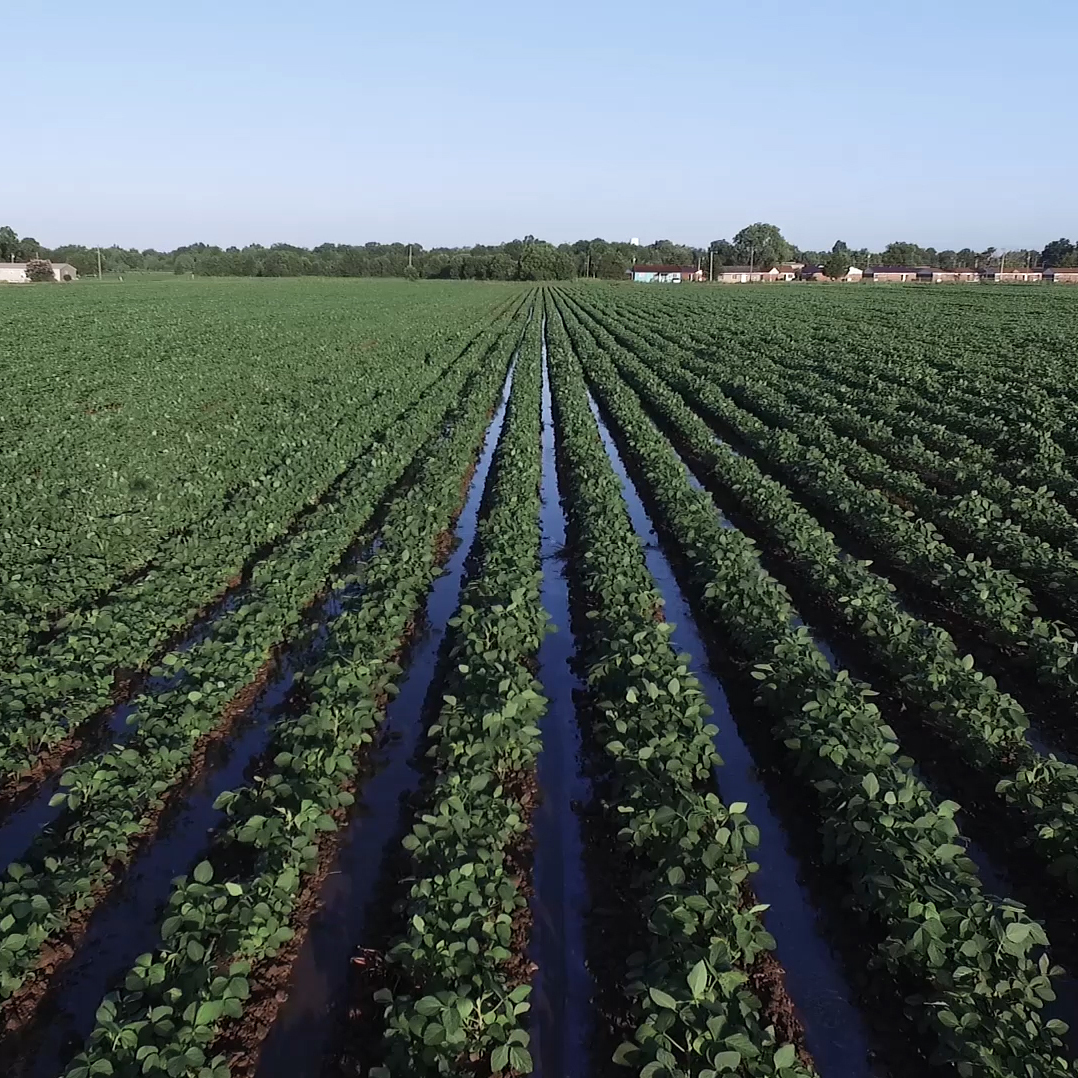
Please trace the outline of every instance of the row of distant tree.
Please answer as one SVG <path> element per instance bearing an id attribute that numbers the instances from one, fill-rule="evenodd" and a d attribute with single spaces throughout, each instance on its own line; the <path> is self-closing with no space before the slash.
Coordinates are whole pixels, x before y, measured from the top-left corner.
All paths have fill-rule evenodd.
<path id="1" fill-rule="evenodd" d="M 531 236 L 494 246 L 425 249 L 421 244 L 323 244 L 312 249 L 283 244 L 223 248 L 198 242 L 169 251 L 125 249 L 115 246 L 100 249 L 71 245 L 48 249 L 31 237 L 20 238 L 11 227 L 0 227 L 0 261 L 26 261 L 39 257 L 72 264 L 82 276 L 97 273 L 99 252 L 104 272 L 156 271 L 213 276 L 298 276 L 302 275 L 510 280 L 563 280 L 575 277 L 622 278 L 634 262 L 720 267 L 751 264 L 762 269 L 793 260 L 823 265 L 829 276 L 843 275 L 849 267 L 882 264 L 929 266 L 946 269 L 994 266 L 1003 260 L 1007 266 L 1078 266 L 1078 246 L 1066 238 L 1054 241 L 1041 250 L 940 250 L 907 242 L 890 243 L 884 250 L 853 249 L 840 239 L 827 251 L 801 250 L 784 238 L 778 226 L 758 222 L 743 229 L 730 240 L 714 240 L 706 248 L 659 240 L 645 246 L 597 239 L 554 245 Z"/>

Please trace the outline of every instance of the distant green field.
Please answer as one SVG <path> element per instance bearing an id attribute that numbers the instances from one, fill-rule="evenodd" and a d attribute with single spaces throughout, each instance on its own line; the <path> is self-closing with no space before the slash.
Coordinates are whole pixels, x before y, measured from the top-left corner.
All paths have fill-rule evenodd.
<path id="1" fill-rule="evenodd" d="M 195 279 L 169 276 L 0 289 L 0 919 L 0 1069 L 4 1074 L 176 1078 L 614 1074 L 778 1078 L 920 1078 L 928 1073 L 1073 1078 L 1078 855 L 1078 291 L 1061 287 L 533 285 L 326 279 Z"/>

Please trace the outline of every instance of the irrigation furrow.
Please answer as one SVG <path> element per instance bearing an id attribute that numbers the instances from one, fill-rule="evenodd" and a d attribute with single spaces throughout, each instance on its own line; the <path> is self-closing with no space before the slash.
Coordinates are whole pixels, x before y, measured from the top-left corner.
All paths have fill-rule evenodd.
<path id="1" fill-rule="evenodd" d="M 595 988 L 585 961 L 585 919 L 589 898 L 580 825 L 576 808 L 591 801 L 591 786 L 579 767 L 580 735 L 576 720 L 575 696 L 584 689 L 572 666 L 577 647 L 570 616 L 569 590 L 565 567 L 566 523 L 557 474 L 557 434 L 552 409 L 544 319 L 541 332 L 542 392 L 541 552 L 543 571 L 540 602 L 550 617 L 554 631 L 545 635 L 538 652 L 538 676 L 549 704 L 540 723 L 541 747 L 536 766 L 542 799 L 532 822 L 535 837 L 532 957 L 537 966 L 532 993 L 532 1051 L 537 1076 L 585 1078 L 589 1072 L 588 1048 L 595 1019 L 590 1002 Z"/>
<path id="2" fill-rule="evenodd" d="M 987 898 L 952 817 L 957 805 L 935 802 L 895 752 L 894 736 L 868 701 L 868 686 L 830 671 L 803 631 L 790 629 L 790 607 L 741 536 L 717 526 L 710 500 L 693 490 L 668 447 L 629 388 L 604 372 L 597 385 L 637 457 L 636 462 L 672 533 L 679 536 L 696 586 L 714 627 L 720 627 L 751 662 L 761 698 L 776 719 L 775 738 L 788 749 L 788 761 L 817 799 L 827 857 L 849 867 L 850 897 L 870 925 L 884 933 L 874 948 L 876 960 L 897 978 L 911 1018 L 935 1043 L 936 1056 L 962 1066 L 977 1066 L 987 1059 L 1029 1067 L 1031 1054 L 1044 1074 L 1069 1073 L 1057 1028 L 1033 1001 L 1042 990 L 1052 999 L 1046 936 L 1015 904 Z M 1009 973 L 966 965 L 973 952 L 963 940 L 968 932 L 1000 939 L 1013 918 L 1022 924 L 1005 937 L 1023 944 L 994 957 Z M 947 970 L 959 968 L 987 978 L 984 991 L 951 978 Z M 950 1031 L 975 1026 L 988 1037 L 977 1044 Z M 1017 993 L 1008 1001 L 997 998 L 1002 975 Z M 932 936 L 930 955 L 911 942 L 927 932 Z M 931 910 L 923 904 L 925 894 L 950 896 Z M 925 926 L 924 917 L 941 919 L 938 932 Z M 589 357 L 589 370 L 600 371 L 599 357 Z M 925 846 L 925 827 L 936 831 Z M 865 873 L 857 864 L 880 866 Z M 1003 1028 L 1017 1018 L 1009 1034 Z"/>
<path id="3" fill-rule="evenodd" d="M 119 988 L 107 995 L 84 1053 L 69 1067 L 69 1075 L 88 1075 L 101 1059 L 123 1068 L 148 1059 L 159 1069 L 219 1064 L 232 1052 L 240 1064 L 271 1016 L 339 842 L 339 828 L 354 801 L 356 758 L 369 745 L 381 719 L 381 706 L 399 669 L 393 661 L 410 632 L 418 606 L 439 571 L 449 527 L 465 493 L 458 478 L 479 448 L 510 357 L 505 349 L 480 369 L 477 383 L 461 402 L 452 431 L 424 458 L 414 482 L 388 512 L 381 531 L 381 544 L 364 569 L 361 600 L 335 620 L 324 658 L 309 678 L 308 706 L 301 716 L 275 727 L 267 752 L 251 784 L 222 794 L 218 801 L 229 822 L 215 834 L 208 857 L 174 884 L 157 948 L 136 962 Z M 173 1020 L 146 1025 L 146 1017 L 164 1007 Z M 120 1025 L 130 1032 L 117 1044 L 113 1031 Z"/>
<path id="4" fill-rule="evenodd" d="M 1031 666 L 1061 706 L 1078 691 L 1078 666 L 1072 642 L 1053 624 L 1035 616 L 1024 590 L 1018 587 L 1012 575 L 985 562 L 961 558 L 926 525 L 910 519 L 882 495 L 861 485 L 847 475 L 840 462 L 817 450 L 801 445 L 793 434 L 769 429 L 692 372 L 668 363 L 658 372 L 670 387 L 682 392 L 720 433 L 732 430 L 764 470 L 782 476 L 796 494 L 823 515 L 821 521 L 833 527 L 836 523 L 861 537 L 869 550 L 882 555 L 890 577 L 899 580 L 916 607 L 931 603 L 936 617 L 942 614 L 949 629 L 957 618 L 988 636 L 998 648 L 1007 649 Z M 657 356 L 650 354 L 643 356 L 650 366 L 657 366 Z M 947 609 L 939 608 L 940 597 L 947 599 Z"/>
<path id="5" fill-rule="evenodd" d="M 131 733 L 122 745 L 70 767 L 63 777 L 63 812 L 57 825 L 38 838 L 0 891 L 0 904 L 20 928 L 20 944 L 9 953 L 4 975 L 4 995 L 16 997 L 4 1007 L 20 1027 L 34 1014 L 48 980 L 40 976 L 26 984 L 47 941 L 74 919 L 81 926 L 138 848 L 155 831 L 163 809 L 189 775 L 200 769 L 205 747 L 248 706 L 242 685 L 255 686 L 270 670 L 266 654 L 296 633 L 302 610 L 346 560 L 350 545 L 376 514 L 378 502 L 405 471 L 411 453 L 422 445 L 430 428 L 453 399 L 453 382 L 445 383 L 442 394 L 397 427 L 398 445 L 367 465 L 367 490 L 326 511 L 322 522 L 301 535 L 275 559 L 263 564 L 251 597 L 196 648 L 171 653 L 167 665 L 182 673 L 159 696 L 141 696 Z M 337 598 L 328 594 L 319 613 L 324 616 Z M 29 895 L 45 904 L 29 904 Z"/>
<path id="6" fill-rule="evenodd" d="M 659 544 L 659 536 L 597 403 L 589 392 L 588 401 L 610 463 L 619 479 L 633 528 L 644 549 L 646 562 L 662 598 L 664 619 L 671 624 L 670 641 L 700 683 L 718 729 L 713 738 L 722 765 L 715 770 L 716 782 L 726 804 L 745 803 L 761 838 L 752 855 L 760 867 L 752 877 L 752 890 L 767 907 L 766 925 L 775 939 L 775 956 L 783 968 L 789 993 L 804 1023 L 806 1043 L 820 1074 L 828 1078 L 862 1078 L 878 1073 L 872 1069 L 872 1036 L 855 1002 L 857 991 L 838 959 L 832 939 L 839 926 L 835 915 L 825 936 L 823 919 L 802 879 L 806 866 L 800 866 L 758 774 L 768 766 L 757 766 L 735 723 L 723 682 L 705 666 L 696 665 L 707 653 L 677 576 Z M 822 652 L 831 653 L 828 643 L 815 639 Z"/>
<path id="7" fill-rule="evenodd" d="M 144 596 L 137 585 L 125 616 L 104 610 L 92 613 L 85 627 L 74 627 L 42 654 L 28 657 L 0 680 L 0 772 L 10 793 L 21 793 L 73 758 L 105 723 L 115 690 L 113 670 L 145 670 L 187 635 L 195 637 L 244 595 L 261 564 L 313 525 L 311 521 L 333 509 L 339 499 L 353 497 L 366 481 L 366 468 L 356 464 L 339 472 L 333 483 L 269 539 L 222 572 L 219 553 L 202 555 L 197 565 L 188 557 L 169 569 L 176 586 L 200 607 L 180 617 L 169 612 L 172 593 L 160 580 Z M 408 412 L 406 408 L 397 415 L 386 413 L 373 428 L 374 440 L 364 448 L 363 460 L 386 449 L 387 439 L 377 443 L 378 430 L 383 433 Z M 216 597 L 207 601 L 203 581 L 203 569 L 229 581 L 222 592 L 215 584 Z M 480 351 L 502 324 L 496 323 L 476 336 L 469 345 Z M 253 524 L 244 520 L 241 532 L 247 537 Z M 156 593 L 164 588 L 164 604 Z"/>
<path id="8" fill-rule="evenodd" d="M 699 683 L 670 645 L 660 602 L 587 403 L 586 393 L 557 329 L 548 320 L 548 344 L 559 445 L 559 474 L 567 506 L 574 621 L 588 688 L 582 701 L 586 748 L 596 798 L 585 815 L 592 897 L 589 951 L 606 1028 L 598 1029 L 596 1067 L 607 1068 L 606 1053 L 637 1068 L 653 1062 L 686 1069 L 736 1067 L 748 1052 L 759 1074 L 805 1075 L 815 1073 L 771 950 L 774 942 L 762 924 L 748 884 L 758 833 L 740 803 L 726 808 L 712 789 L 716 757 Z"/>
<path id="9" fill-rule="evenodd" d="M 144 532 L 138 504 L 129 506 L 132 529 L 117 528 L 103 533 L 92 555 L 88 557 L 83 543 L 78 550 L 53 549 L 46 543 L 21 543 L 17 529 L 5 542 L 6 553 L 3 609 L 8 612 L 15 634 L 0 637 L 5 661 L 32 645 L 17 628 L 19 612 L 32 624 L 34 640 L 62 631 L 68 618 L 102 604 L 110 604 L 124 584 L 132 585 L 148 572 L 191 555 L 191 541 L 215 539 L 214 523 L 230 516 L 243 521 L 251 536 L 286 520 L 333 478 L 333 473 L 345 467 L 366 427 L 366 415 L 392 411 L 392 395 L 385 395 L 391 381 L 360 372 L 356 381 L 357 396 L 332 422 L 319 427 L 319 453 L 312 454 L 305 442 L 290 438 L 264 448 L 270 452 L 249 454 L 247 469 L 240 464 L 226 472 L 235 479 L 224 491 L 188 498 L 193 512 L 181 517 L 156 538 Z M 446 329 L 444 366 L 449 369 L 461 356 L 449 354 L 470 331 L 462 325 L 455 334 Z M 498 304 L 488 318 L 493 322 L 520 300 L 518 296 Z M 438 376 L 421 361 L 416 364 L 419 376 Z M 221 560 L 205 563 L 206 570 L 221 569 Z M 47 537 L 55 541 L 64 537 L 62 530 Z M 280 497 L 291 489 L 295 501 Z M 46 457 L 59 455 L 56 449 L 43 452 Z M 407 386 L 413 396 L 419 386 Z"/>
<path id="10" fill-rule="evenodd" d="M 417 755 L 434 690 L 439 687 L 439 654 L 459 598 L 467 558 L 475 537 L 481 500 L 504 419 L 512 375 L 489 426 L 461 511 L 455 522 L 450 557 L 430 589 L 416 633 L 407 645 L 406 670 L 386 708 L 378 744 L 367 766 L 370 772 L 361 785 L 356 812 L 344 829 L 318 895 L 318 904 L 287 977 L 274 987 L 274 994 L 283 997 L 278 1008 L 264 1011 L 255 1022 L 245 1022 L 242 1034 L 233 1036 L 243 1054 L 233 1071 L 236 1076 L 255 1072 L 259 1078 L 318 1078 L 329 1070 L 334 1056 L 348 1052 L 349 1005 L 357 969 L 346 958 L 384 950 L 389 920 L 386 873 L 398 865 L 389 845 L 400 836 L 401 814 L 418 788 L 423 774 Z"/>
<path id="11" fill-rule="evenodd" d="M 974 858 L 987 867 L 993 856 L 1003 865 L 1023 864 L 1020 880 L 1032 871 L 1050 893 L 1059 892 L 1061 875 L 1073 889 L 1076 882 L 1071 855 L 1076 841 L 1074 817 L 1078 808 L 1078 770 L 1069 762 L 1042 755 L 1026 737 L 1026 721 L 1020 706 L 958 653 L 946 634 L 909 616 L 895 605 L 886 584 L 864 566 L 844 560 L 834 542 L 783 489 L 757 471 L 750 462 L 727 458 L 714 447 L 704 423 L 656 376 L 611 344 L 608 352 L 661 428 L 689 451 L 689 461 L 722 505 L 736 504 L 738 523 L 760 542 L 762 562 L 786 583 L 816 621 L 837 628 L 844 657 L 852 653 L 858 665 L 890 688 L 891 698 L 884 709 L 902 734 L 926 761 L 957 762 L 957 767 L 935 769 L 941 788 L 978 806 L 974 824 L 988 847 Z M 1036 901 L 1034 907 L 1049 917 L 1059 946 L 1071 935 L 1069 915 L 1061 918 L 1055 902 Z M 983 815 L 992 823 L 980 828 Z"/>

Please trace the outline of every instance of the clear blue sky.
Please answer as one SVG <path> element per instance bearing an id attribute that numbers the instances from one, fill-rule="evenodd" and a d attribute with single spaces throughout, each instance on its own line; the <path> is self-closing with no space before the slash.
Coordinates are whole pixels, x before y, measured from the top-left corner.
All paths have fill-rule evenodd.
<path id="1" fill-rule="evenodd" d="M 71 242 L 166 248 L 182 243 L 417 241 L 429 245 L 496 242 L 530 233 L 556 242 L 594 236 L 707 243 L 756 220 L 772 221 L 803 248 L 829 246 L 837 238 L 876 249 L 897 238 L 944 247 L 1035 246 L 1078 231 L 1078 102 L 1073 61 L 1078 52 L 1078 4 L 1073 0 L 769 0 L 550 1 L 526 4 L 505 0 L 304 0 L 186 0 L 182 3 L 56 0 L 3 5 L 0 30 L 10 47 L 0 117 L 7 158 L 0 174 L 0 220 L 48 245 Z"/>

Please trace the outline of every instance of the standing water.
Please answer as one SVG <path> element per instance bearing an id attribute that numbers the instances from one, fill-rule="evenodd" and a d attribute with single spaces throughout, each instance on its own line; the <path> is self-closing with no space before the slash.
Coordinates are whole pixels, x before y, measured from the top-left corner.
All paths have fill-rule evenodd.
<path id="1" fill-rule="evenodd" d="M 566 522 L 559 495 L 555 458 L 555 438 L 543 327 L 541 550 L 543 564 L 542 603 L 557 630 L 545 636 L 538 655 L 539 676 L 549 703 L 541 724 L 542 748 L 536 765 L 543 799 L 532 821 L 535 838 L 532 958 L 538 967 L 532 993 L 532 1045 L 536 1075 L 546 1078 L 577 1078 L 587 1072 L 593 984 L 586 966 L 583 918 L 588 899 L 580 825 L 573 805 L 590 800 L 589 787 L 579 768 L 580 735 L 575 720 L 574 691 L 582 686 L 571 669 L 576 646 L 570 620 L 569 595 L 562 553 L 566 538 Z"/>
<path id="2" fill-rule="evenodd" d="M 407 671 L 398 684 L 399 692 L 387 705 L 383 745 L 372 776 L 362 785 L 359 810 L 348 826 L 335 862 L 319 894 L 320 903 L 291 972 L 287 998 L 261 1046 L 257 1078 L 318 1078 L 328 1071 L 325 1064 L 345 1016 L 350 976 L 349 957 L 371 941 L 367 935 L 389 846 L 400 830 L 401 800 L 419 787 L 420 773 L 413 762 L 422 732 L 423 709 L 437 668 L 439 651 L 449 620 L 457 608 L 465 564 L 474 539 L 484 487 L 502 425 L 512 379 L 510 371 L 497 410 L 487 430 L 483 447 L 455 532 L 458 541 L 442 575 L 435 582 L 427 598 L 424 632 L 411 648 Z"/>
<path id="3" fill-rule="evenodd" d="M 799 877 L 797 860 L 788 847 L 788 837 L 757 774 L 751 754 L 739 734 L 723 686 L 707 667 L 699 663 L 693 668 L 719 728 L 714 742 L 723 762 L 716 777 L 725 802 L 746 801 L 751 820 L 760 830 L 760 843 L 753 856 L 761 868 L 750 879 L 759 900 L 769 905 L 764 924 L 776 939 L 776 957 L 785 970 L 786 987 L 803 1021 L 806 1043 L 822 1078 L 870 1078 L 874 1073 L 867 1025 L 852 999 L 852 991 L 839 959 L 822 933 L 808 890 Z M 674 626 L 670 642 L 678 651 L 701 657 L 707 653 L 669 562 L 658 545 L 655 529 L 595 401 L 589 396 L 589 403 L 609 458 L 620 481 L 631 521 L 644 546 L 647 565 L 663 598 L 665 616 Z"/>

